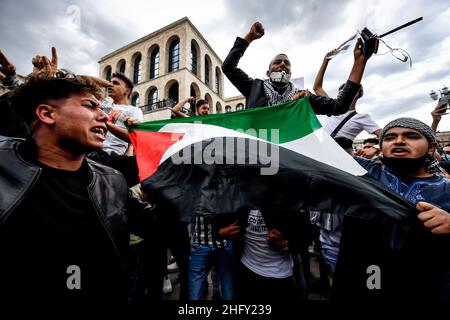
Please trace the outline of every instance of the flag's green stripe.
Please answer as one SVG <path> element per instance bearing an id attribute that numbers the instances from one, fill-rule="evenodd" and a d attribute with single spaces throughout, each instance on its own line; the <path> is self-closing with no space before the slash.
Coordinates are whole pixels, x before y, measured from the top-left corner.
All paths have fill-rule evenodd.
<path id="1" fill-rule="evenodd" d="M 168 124 L 183 123 L 198 123 L 218 126 L 235 130 L 242 130 L 251 135 L 273 142 L 283 143 L 304 137 L 317 129 L 321 126 L 314 113 L 308 100 L 304 98 L 299 100 L 276 106 L 249 109 L 238 112 L 197 117 L 171 119 L 151 122 L 139 123 L 131 128 L 129 128 L 130 132 L 134 130 L 157 132 L 164 126 Z M 278 141 L 275 140 L 274 134 L 278 135 Z M 278 133 L 271 130 L 276 129 Z"/>

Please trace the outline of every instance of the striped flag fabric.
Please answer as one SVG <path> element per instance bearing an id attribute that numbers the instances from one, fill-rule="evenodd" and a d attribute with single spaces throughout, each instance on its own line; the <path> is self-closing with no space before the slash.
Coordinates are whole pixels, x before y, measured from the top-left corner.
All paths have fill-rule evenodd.
<path id="1" fill-rule="evenodd" d="M 267 224 L 277 228 L 288 224 L 300 235 L 307 233 L 307 228 L 291 219 L 301 209 L 308 208 L 325 212 L 344 215 L 344 221 L 338 261 L 334 277 L 333 296 L 340 299 L 387 299 L 433 297 L 439 294 L 438 286 L 442 284 L 441 271 L 445 270 L 447 255 L 441 255 L 448 246 L 448 241 L 442 241 L 426 230 L 417 218 L 417 210 L 408 202 L 372 178 L 322 130 L 308 100 L 304 99 L 276 106 L 252 109 L 231 113 L 144 123 L 139 124 L 129 130 L 136 153 L 142 187 L 148 195 L 150 202 L 175 211 L 182 221 L 190 222 L 195 214 L 247 214 L 252 209 L 260 209 Z M 376 276 L 373 270 L 381 270 L 381 289 L 373 290 L 369 282 Z"/>
<path id="2" fill-rule="evenodd" d="M 244 111 L 225 114 L 218 114 L 200 117 L 182 118 L 144 123 L 139 123 L 130 130 L 131 139 L 135 147 L 137 159 L 140 170 L 140 177 L 141 181 L 152 175 L 157 169 L 159 165 L 184 148 L 204 140 L 224 137 L 231 138 L 248 139 L 256 142 L 261 141 L 272 143 L 351 173 L 361 175 L 366 172 L 325 133 L 311 108 L 307 99 L 303 99 L 273 107 L 250 109 Z M 207 148 L 204 152 L 204 159 L 209 155 Z"/>
<path id="3" fill-rule="evenodd" d="M 396 219 L 403 219 L 417 215 L 415 209 L 400 197 L 365 175 L 366 171 L 333 141 L 322 129 L 307 98 L 276 106 L 250 109 L 232 113 L 141 123 L 129 128 L 131 140 L 134 145 L 142 187 L 157 201 L 167 201 L 187 222 L 195 213 L 232 213 L 250 209 L 264 209 L 295 210 L 308 207 L 330 212 L 339 211 L 347 214 L 368 215 L 381 212 Z"/>

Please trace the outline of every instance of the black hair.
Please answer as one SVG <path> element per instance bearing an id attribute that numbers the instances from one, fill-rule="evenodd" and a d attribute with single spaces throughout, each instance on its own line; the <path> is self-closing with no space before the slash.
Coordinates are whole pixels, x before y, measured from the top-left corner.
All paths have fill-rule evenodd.
<path id="1" fill-rule="evenodd" d="M 126 86 L 126 87 L 130 89 L 130 94 L 128 96 L 129 98 L 133 90 L 134 86 L 132 81 L 122 73 L 118 72 L 115 73 L 113 73 L 112 78 L 115 77 L 120 79 L 124 81 Z"/>
<path id="2" fill-rule="evenodd" d="M 287 57 L 288 58 L 290 57 L 286 56 L 288 55 L 284 53 L 280 53 L 278 54 L 271 60 L 269 64 L 269 69 L 268 69 L 269 71 L 272 66 L 273 62 L 277 56 L 283 55 Z"/>
<path id="3" fill-rule="evenodd" d="M 377 138 L 368 138 L 364 140 L 363 143 L 364 144 L 368 143 L 379 144 L 379 139 Z"/>
<path id="4" fill-rule="evenodd" d="M 201 106 L 205 104 L 209 104 L 208 101 L 202 99 L 198 99 L 200 100 L 197 100 L 196 105 L 196 109 L 197 109 Z"/>
<path id="5" fill-rule="evenodd" d="M 82 94 L 87 93 L 92 94 L 99 100 L 103 98 L 102 92 L 99 86 L 88 77 L 71 75 L 71 77 L 64 78 L 60 77 L 45 78 L 32 76 L 27 79 L 25 83 L 18 87 L 14 92 L 11 99 L 12 107 L 18 116 L 19 115 L 29 126 L 36 118 L 35 110 L 40 104 L 47 103 L 52 100 L 57 100 L 66 99 L 75 94 Z"/>

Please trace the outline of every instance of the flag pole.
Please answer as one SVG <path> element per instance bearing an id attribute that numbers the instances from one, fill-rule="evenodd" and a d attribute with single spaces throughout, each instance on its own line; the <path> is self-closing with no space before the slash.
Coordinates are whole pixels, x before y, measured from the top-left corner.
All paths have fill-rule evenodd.
<path id="1" fill-rule="evenodd" d="M 418 22 L 424 19 L 422 18 L 424 17 L 420 17 L 416 19 L 404 24 L 389 31 L 377 37 L 380 38 L 381 38 L 392 33 L 404 28 L 408 26 Z"/>

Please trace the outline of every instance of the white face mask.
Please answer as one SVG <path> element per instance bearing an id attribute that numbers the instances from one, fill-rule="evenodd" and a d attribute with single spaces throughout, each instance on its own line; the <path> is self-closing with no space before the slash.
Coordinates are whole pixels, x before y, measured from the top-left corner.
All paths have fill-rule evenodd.
<path id="1" fill-rule="evenodd" d="M 274 72 L 270 73 L 269 77 L 272 82 L 277 83 L 287 83 L 290 81 L 291 75 L 292 74 L 288 74 L 284 71 L 280 71 L 282 72 Z"/>

